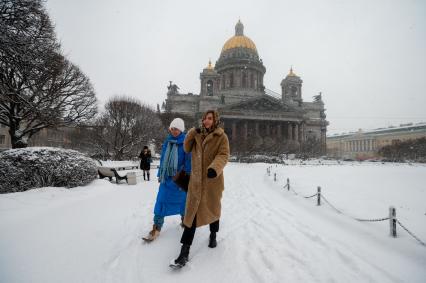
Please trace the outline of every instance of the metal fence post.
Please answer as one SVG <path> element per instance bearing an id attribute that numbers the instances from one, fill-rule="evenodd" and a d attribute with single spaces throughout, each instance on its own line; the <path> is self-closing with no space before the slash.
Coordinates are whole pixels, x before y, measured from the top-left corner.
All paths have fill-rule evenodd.
<path id="1" fill-rule="evenodd" d="M 319 185 L 317 188 L 317 206 L 320 206 L 321 204 L 321 188 Z"/>
<path id="2" fill-rule="evenodd" d="M 274 181 L 278 180 L 276 178 L 276 173 L 274 173 Z"/>
<path id="3" fill-rule="evenodd" d="M 287 179 L 287 186 L 288 192 L 290 189 L 290 182 L 288 177 Z"/>
<path id="4" fill-rule="evenodd" d="M 396 236 L 397 238 L 396 225 L 396 211 L 395 207 L 391 206 L 389 209 L 389 213 L 390 229 L 390 235 L 395 238 Z"/>

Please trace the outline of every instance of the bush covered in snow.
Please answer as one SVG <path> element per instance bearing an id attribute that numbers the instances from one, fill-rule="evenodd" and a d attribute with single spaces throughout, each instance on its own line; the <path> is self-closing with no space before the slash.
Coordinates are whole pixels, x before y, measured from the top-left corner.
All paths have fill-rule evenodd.
<path id="1" fill-rule="evenodd" d="M 12 149 L 0 153 L 0 193 L 4 193 L 24 191 L 34 188 L 50 186 L 63 187 L 69 188 L 88 184 L 92 181 L 97 178 L 97 167 L 94 161 L 77 151 L 57 148 L 43 147 L 34 147 L 30 148 Z"/>

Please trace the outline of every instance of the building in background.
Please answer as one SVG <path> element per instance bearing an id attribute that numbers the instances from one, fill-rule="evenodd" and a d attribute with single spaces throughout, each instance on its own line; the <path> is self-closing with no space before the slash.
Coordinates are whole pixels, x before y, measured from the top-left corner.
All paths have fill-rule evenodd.
<path id="1" fill-rule="evenodd" d="M 327 152 L 329 156 L 340 158 L 363 159 L 378 158 L 378 152 L 382 147 L 409 140 L 414 140 L 419 138 L 426 137 L 426 123 L 418 123 L 416 124 L 410 123 L 408 124 L 402 124 L 397 127 L 392 126 L 387 128 L 381 128 L 367 131 L 359 130 L 359 132 L 339 134 L 327 137 Z"/>
<path id="2" fill-rule="evenodd" d="M 0 151 L 6 150 L 11 148 L 11 140 L 9 132 L 8 133 L 9 128 L 2 124 L 0 124 Z"/>
<path id="3" fill-rule="evenodd" d="M 244 148 L 254 150 L 267 151 L 296 152 L 300 151 L 307 140 L 318 145 L 319 150 L 325 153 L 326 147 L 326 138 L 327 122 L 321 94 L 315 96 L 314 102 L 304 102 L 302 95 L 302 79 L 291 70 L 281 83 L 281 95 L 265 88 L 263 80 L 266 69 L 253 41 L 244 34 L 244 26 L 239 20 L 235 27 L 235 35 L 225 42 L 214 67 L 209 60 L 208 66 L 200 73 L 200 91 L 199 95 L 179 93 L 177 85 L 170 82 L 167 98 L 163 106 L 163 111 L 182 116 L 195 123 L 199 120 L 203 112 L 212 109 L 219 110 L 226 134 L 227 133 L 233 150 Z M 233 148 L 232 144 L 239 145 Z"/>
<path id="4" fill-rule="evenodd" d="M 31 137 L 31 139 L 29 139 L 28 146 L 34 147 L 35 146 L 61 147 L 62 148 L 71 148 L 72 146 L 71 141 L 71 137 L 78 129 L 74 127 L 61 127 L 59 128 L 46 128 L 42 129 Z"/>

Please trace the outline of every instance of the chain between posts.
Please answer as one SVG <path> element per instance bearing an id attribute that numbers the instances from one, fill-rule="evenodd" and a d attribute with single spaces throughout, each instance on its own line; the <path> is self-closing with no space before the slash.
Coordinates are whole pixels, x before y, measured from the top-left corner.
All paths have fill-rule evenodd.
<path id="1" fill-rule="evenodd" d="M 421 245 L 426 246 L 426 243 L 422 241 L 415 235 L 410 231 L 397 219 L 398 220 L 396 220 L 399 225 L 410 235 L 420 243 Z"/>
<path id="2" fill-rule="evenodd" d="M 426 247 L 426 243 L 419 238 L 412 232 L 401 223 L 396 217 L 396 211 L 394 207 L 390 207 L 390 216 L 381 218 L 371 219 L 364 219 L 353 217 L 345 213 L 338 209 L 327 200 L 321 192 L 321 188 L 318 186 L 318 192 L 310 196 L 302 196 L 307 199 L 318 196 L 318 200 L 317 205 L 321 205 L 319 200 L 321 199 L 337 212 L 344 215 L 348 216 L 357 221 L 364 222 L 379 222 L 383 221 L 390 220 L 390 233 L 392 237 L 397 237 L 396 230 L 396 223 L 401 227 L 411 236 L 422 245 Z M 291 190 L 295 195 L 299 195 L 290 185 L 290 181 L 287 177 L 287 184 L 283 188 L 287 188 L 289 192 Z M 268 176 L 270 176 L 271 171 L 269 166 L 267 169 Z M 274 181 L 276 181 L 276 173 L 274 173 Z"/>

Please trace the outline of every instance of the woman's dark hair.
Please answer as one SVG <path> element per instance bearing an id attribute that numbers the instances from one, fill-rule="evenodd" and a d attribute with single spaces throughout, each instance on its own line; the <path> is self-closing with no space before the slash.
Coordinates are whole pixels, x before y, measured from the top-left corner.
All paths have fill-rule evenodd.
<path id="1" fill-rule="evenodd" d="M 203 122 L 206 118 L 208 114 L 212 114 L 213 118 L 213 123 L 212 128 L 214 129 L 218 127 L 219 127 L 221 120 L 220 122 L 220 117 L 218 111 L 214 110 L 208 110 L 203 114 L 202 119 Z"/>

